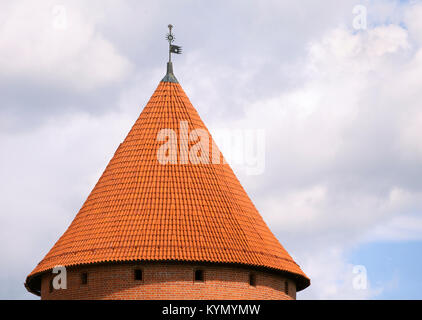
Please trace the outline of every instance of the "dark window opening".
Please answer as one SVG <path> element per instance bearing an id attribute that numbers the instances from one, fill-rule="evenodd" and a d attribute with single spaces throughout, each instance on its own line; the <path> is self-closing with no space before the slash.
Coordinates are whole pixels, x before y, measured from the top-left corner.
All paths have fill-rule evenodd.
<path id="1" fill-rule="evenodd" d="M 142 281 L 143 279 L 143 271 L 140 269 L 135 269 L 134 272 L 134 277 L 136 281 Z"/>
<path id="2" fill-rule="evenodd" d="M 253 274 L 249 274 L 249 284 L 252 286 L 256 286 L 256 276 Z"/>
<path id="3" fill-rule="evenodd" d="M 53 279 L 55 278 L 51 278 L 49 282 L 49 291 L 50 293 L 53 292 L 54 289 L 53 284 Z"/>
<path id="4" fill-rule="evenodd" d="M 195 281 L 204 281 L 204 274 L 203 270 L 197 269 L 199 270 L 195 270 Z"/>
<path id="5" fill-rule="evenodd" d="M 285 292 L 288 296 L 289 292 L 289 286 L 288 281 L 285 281 Z"/>
<path id="6" fill-rule="evenodd" d="M 88 282 L 88 273 L 82 273 L 81 276 L 81 283 L 82 285 L 86 285 Z"/>

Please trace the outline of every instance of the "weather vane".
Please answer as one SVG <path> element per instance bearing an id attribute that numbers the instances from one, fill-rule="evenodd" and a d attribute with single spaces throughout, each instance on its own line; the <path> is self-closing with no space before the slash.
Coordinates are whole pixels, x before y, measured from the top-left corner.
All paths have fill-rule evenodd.
<path id="1" fill-rule="evenodd" d="M 182 48 L 181 46 L 173 45 L 172 43 L 174 42 L 175 38 L 172 32 L 173 25 L 169 24 L 168 26 L 169 30 L 169 32 L 166 36 L 167 41 L 168 39 L 169 45 L 169 62 L 171 62 L 171 53 L 180 54 L 182 53 Z"/>

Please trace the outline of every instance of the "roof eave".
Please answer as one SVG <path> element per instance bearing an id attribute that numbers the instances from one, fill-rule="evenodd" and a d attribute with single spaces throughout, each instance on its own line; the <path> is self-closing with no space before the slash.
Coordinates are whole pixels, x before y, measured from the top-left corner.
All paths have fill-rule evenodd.
<path id="1" fill-rule="evenodd" d="M 198 263 L 216 264 L 225 265 L 237 265 L 245 267 L 249 267 L 266 270 L 282 274 L 287 274 L 296 281 L 296 290 L 297 292 L 301 291 L 310 286 L 310 279 L 303 275 L 291 271 L 278 269 L 272 267 L 246 264 L 242 263 L 226 262 L 196 261 L 190 260 L 120 260 L 118 261 L 100 261 L 89 263 L 84 263 L 68 265 L 65 267 L 75 267 L 87 265 L 97 265 L 113 263 L 119 263 L 148 262 L 152 263 L 157 262 L 166 262 L 189 263 L 187 264 Z M 41 276 L 51 270 L 51 268 L 29 275 L 26 279 L 24 285 L 27 290 L 34 295 L 41 296 Z"/>

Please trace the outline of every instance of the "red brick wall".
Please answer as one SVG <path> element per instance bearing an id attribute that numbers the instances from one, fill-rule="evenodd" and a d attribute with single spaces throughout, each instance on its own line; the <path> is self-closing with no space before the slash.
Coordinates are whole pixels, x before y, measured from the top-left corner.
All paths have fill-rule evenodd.
<path id="1" fill-rule="evenodd" d="M 280 275 L 261 271 L 254 271 L 241 267 L 218 265 L 201 265 L 156 263 L 134 264 L 104 264 L 67 268 L 67 290 L 50 290 L 50 284 L 53 274 L 44 274 L 42 278 L 41 293 L 42 299 L 148 299 L 152 300 L 161 299 L 261 299 L 296 299 L 296 286 L 294 282 Z M 204 271 L 204 282 L 194 282 L 194 269 L 200 269 Z M 143 270 L 143 281 L 134 281 L 134 270 L 139 268 Z M 81 285 L 81 275 L 84 271 L 88 273 L 88 284 Z M 256 280 L 256 286 L 249 285 L 249 273 L 255 274 Z M 285 284 L 287 280 L 289 285 L 289 296 L 285 294 Z"/>

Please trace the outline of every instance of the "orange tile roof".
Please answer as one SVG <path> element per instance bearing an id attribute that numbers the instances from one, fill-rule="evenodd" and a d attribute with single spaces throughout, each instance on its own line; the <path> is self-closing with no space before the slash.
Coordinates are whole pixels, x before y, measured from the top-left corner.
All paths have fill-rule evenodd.
<path id="1" fill-rule="evenodd" d="M 162 81 L 123 142 L 118 148 L 99 180 L 69 227 L 45 257 L 29 275 L 25 284 L 30 291 L 36 291 L 34 278 L 57 265 L 69 266 L 105 262 L 149 260 L 196 261 L 222 263 L 234 263 L 268 268 L 288 272 L 298 280 L 298 291 L 308 286 L 310 281 L 275 237 L 265 223 L 228 164 L 160 164 L 157 159 L 157 150 L 163 143 L 156 140 L 160 129 L 171 128 L 179 135 L 180 121 L 189 122 L 189 130 L 201 128 L 208 131 L 197 112 L 178 83 Z"/>

